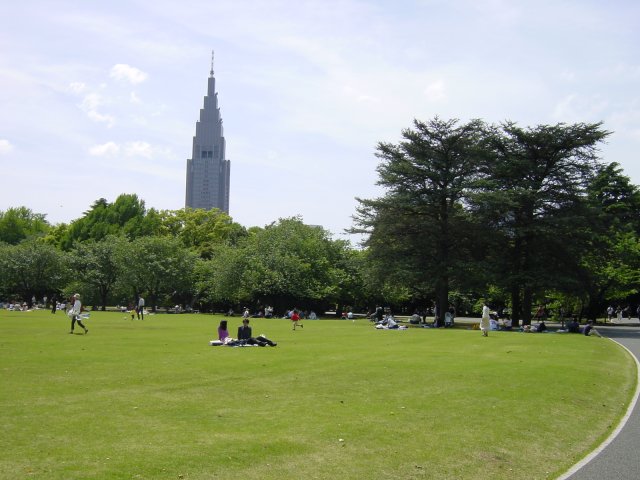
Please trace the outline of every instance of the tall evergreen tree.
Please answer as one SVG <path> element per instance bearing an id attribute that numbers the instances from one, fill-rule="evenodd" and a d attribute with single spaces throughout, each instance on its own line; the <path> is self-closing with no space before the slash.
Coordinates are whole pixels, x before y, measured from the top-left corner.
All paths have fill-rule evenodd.
<path id="1" fill-rule="evenodd" d="M 531 128 L 521 128 L 511 121 L 494 128 L 489 137 L 489 160 L 485 166 L 488 177 L 481 191 L 474 196 L 474 203 L 479 215 L 502 240 L 493 259 L 496 280 L 510 291 L 514 319 L 530 323 L 534 293 L 557 287 L 565 272 L 575 267 L 575 259 L 579 258 L 575 234 L 582 229 L 585 218 L 580 212 L 588 183 L 594 175 L 597 165 L 597 147 L 610 133 L 603 130 L 601 124 L 541 125 Z"/>
<path id="2" fill-rule="evenodd" d="M 452 279 L 459 278 L 464 274 L 461 265 L 467 261 L 463 246 L 464 238 L 469 232 L 462 206 L 467 193 L 479 176 L 484 124 L 477 119 L 461 125 L 458 120 L 443 121 L 437 117 L 427 122 L 414 120 L 413 129 L 404 129 L 399 144 L 379 143 L 376 155 L 381 161 L 377 169 L 379 177 L 377 184 L 385 188 L 385 195 L 376 199 L 358 199 L 360 204 L 354 219 L 356 226 L 351 231 L 368 234 L 365 244 L 370 250 L 369 258 L 377 267 L 377 275 L 389 282 L 407 287 L 417 296 L 427 297 L 430 292 L 435 292 L 439 321 L 443 322 Z"/>
<path id="3" fill-rule="evenodd" d="M 587 297 L 586 314 L 589 318 L 594 319 L 605 310 L 607 301 L 617 303 L 640 291 L 640 189 L 631 183 L 629 178 L 623 174 L 619 164 L 614 162 L 600 167 L 597 174 L 590 183 L 587 190 L 591 217 L 588 248 L 580 255 L 580 287 Z"/>

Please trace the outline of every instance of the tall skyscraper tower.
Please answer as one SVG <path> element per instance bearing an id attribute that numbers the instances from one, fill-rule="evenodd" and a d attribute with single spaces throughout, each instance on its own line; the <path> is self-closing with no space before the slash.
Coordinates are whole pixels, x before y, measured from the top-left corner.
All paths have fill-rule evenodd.
<path id="1" fill-rule="evenodd" d="M 213 51 L 207 94 L 204 98 L 204 106 L 200 111 L 200 117 L 196 124 L 196 133 L 193 139 L 192 156 L 187 161 L 186 188 L 186 207 L 208 209 L 217 208 L 229 214 L 230 166 L 230 161 L 225 158 L 225 139 L 223 135 L 223 127 L 215 89 L 215 80 L 213 66 Z"/>

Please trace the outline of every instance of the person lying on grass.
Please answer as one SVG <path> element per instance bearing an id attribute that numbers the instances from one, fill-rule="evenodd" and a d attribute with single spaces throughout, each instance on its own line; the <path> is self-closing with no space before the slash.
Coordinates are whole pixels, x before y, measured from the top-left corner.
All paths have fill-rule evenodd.
<path id="1" fill-rule="evenodd" d="M 385 329 L 398 329 L 399 327 L 392 314 L 389 313 L 389 314 L 385 316 L 382 320 L 376 322 L 376 328 L 378 328 L 378 326 L 385 327 Z"/>
<path id="2" fill-rule="evenodd" d="M 404 325 L 398 325 L 398 324 L 390 313 L 381 323 L 376 323 L 375 328 L 378 329 L 406 330 L 408 327 Z"/>

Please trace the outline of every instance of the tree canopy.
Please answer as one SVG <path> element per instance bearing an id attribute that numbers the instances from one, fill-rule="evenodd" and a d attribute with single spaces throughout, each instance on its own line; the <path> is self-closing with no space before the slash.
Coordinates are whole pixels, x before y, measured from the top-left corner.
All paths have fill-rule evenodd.
<path id="1" fill-rule="evenodd" d="M 26 239 L 44 235 L 49 231 L 50 226 L 46 219 L 46 215 L 35 213 L 31 209 L 24 207 L 9 208 L 5 211 L 0 211 L 0 242 L 4 242 L 10 244 L 15 245 Z"/>
<path id="2" fill-rule="evenodd" d="M 357 199 L 360 203 L 355 220 L 358 227 L 354 231 L 369 234 L 365 244 L 370 250 L 370 261 L 377 265 L 377 277 L 405 286 L 417 295 L 427 298 L 434 292 L 440 320 L 444 321 L 444 312 L 448 308 L 450 281 L 461 273 L 460 264 L 465 261 L 464 238 L 469 233 L 468 222 L 461 207 L 464 199 L 481 174 L 480 166 L 484 125 L 479 119 L 460 125 L 457 120 L 444 121 L 436 118 L 428 122 L 414 121 L 414 128 L 402 131 L 402 140 L 399 144 L 379 143 L 377 155 L 380 159 L 378 184 L 386 188 L 386 194 L 381 198 L 370 200 Z"/>
<path id="3" fill-rule="evenodd" d="M 157 211 L 133 194 L 122 194 L 112 203 L 101 197 L 79 218 L 68 224 L 49 225 L 44 215 L 19 206 L 0 213 L 0 297 L 27 300 L 77 291 L 95 305 L 131 304 L 142 294 L 152 307 L 180 304 L 209 311 L 248 306 L 253 309 L 270 305 L 281 311 L 292 308 L 341 311 L 344 305 L 367 311 L 381 304 L 407 310 L 436 306 L 440 322 L 451 304 L 469 313 L 483 301 L 512 308 L 514 319 L 528 323 L 537 304 L 553 304 L 593 318 L 610 302 L 627 305 L 640 302 L 640 191 L 614 162 L 600 160 L 598 147 L 610 136 L 600 123 L 557 124 L 522 127 L 512 121 L 490 126 L 481 120 L 443 120 L 437 117 L 427 121 L 415 120 L 410 128 L 402 130 L 398 143 L 380 142 L 376 149 L 378 182 L 384 193 L 378 198 L 359 199 L 351 232 L 365 236 L 360 249 L 333 237 L 323 228 L 307 225 L 299 217 L 283 218 L 263 227 L 244 227 L 220 210 L 181 209 Z"/>

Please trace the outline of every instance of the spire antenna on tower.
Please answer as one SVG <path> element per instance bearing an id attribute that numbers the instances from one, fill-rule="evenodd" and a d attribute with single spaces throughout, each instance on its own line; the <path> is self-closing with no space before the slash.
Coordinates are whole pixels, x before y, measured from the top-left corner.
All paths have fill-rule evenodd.
<path id="1" fill-rule="evenodd" d="M 214 52 L 212 49 L 211 64 L 210 76 L 213 76 L 214 74 Z"/>

